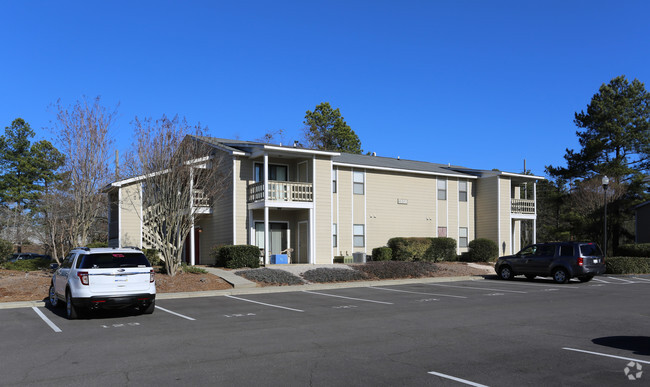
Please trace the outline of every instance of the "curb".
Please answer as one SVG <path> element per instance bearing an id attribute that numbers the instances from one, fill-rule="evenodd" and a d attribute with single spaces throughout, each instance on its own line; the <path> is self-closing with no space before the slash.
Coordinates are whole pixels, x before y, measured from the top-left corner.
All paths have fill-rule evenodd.
<path id="1" fill-rule="evenodd" d="M 319 290 L 336 289 L 402 285 L 411 284 L 426 283 L 466 281 L 482 281 L 487 276 L 481 275 L 479 276 L 439 277 L 369 281 L 350 282 L 326 284 L 314 284 L 283 286 L 251 287 L 237 288 L 222 290 L 189 292 L 169 293 L 158 293 L 155 300 L 181 299 L 235 295 L 280 293 L 306 291 L 304 290 Z M 0 310 L 5 309 L 27 308 L 34 307 L 45 307 L 46 301 L 19 301 L 15 302 L 0 303 Z"/>

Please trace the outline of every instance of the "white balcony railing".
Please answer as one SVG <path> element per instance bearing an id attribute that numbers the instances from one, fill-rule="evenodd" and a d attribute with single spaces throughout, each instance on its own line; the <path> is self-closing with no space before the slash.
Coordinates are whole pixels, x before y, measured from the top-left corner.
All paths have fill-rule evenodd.
<path id="1" fill-rule="evenodd" d="M 523 199 L 511 199 L 511 213 L 530 214 L 535 214 L 535 200 Z"/>
<path id="2" fill-rule="evenodd" d="M 298 182 L 274 181 L 268 181 L 268 195 L 265 195 L 263 182 L 254 183 L 248 186 L 248 203 L 267 200 L 272 201 L 297 202 L 313 202 L 313 187 L 312 183 Z"/>

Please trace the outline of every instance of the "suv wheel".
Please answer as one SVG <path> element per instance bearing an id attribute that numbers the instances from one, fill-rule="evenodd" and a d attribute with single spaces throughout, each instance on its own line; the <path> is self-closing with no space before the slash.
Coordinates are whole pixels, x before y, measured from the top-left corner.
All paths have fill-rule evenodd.
<path id="1" fill-rule="evenodd" d="M 77 306 L 76 308 L 72 302 L 72 299 L 70 291 L 68 291 L 70 290 L 66 291 L 66 314 L 67 318 L 71 320 L 79 318 L 79 312 Z"/>
<path id="2" fill-rule="evenodd" d="M 499 273 L 499 278 L 503 280 L 512 280 L 514 276 L 512 270 L 510 266 L 504 265 L 499 270 L 498 275 Z"/>
<path id="3" fill-rule="evenodd" d="M 58 297 L 56 294 L 54 284 L 51 284 L 50 288 L 49 289 L 49 301 L 51 306 L 55 308 L 58 306 L 59 306 L 59 302 Z"/>
<path id="4" fill-rule="evenodd" d="M 557 268 L 553 273 L 553 281 L 559 284 L 564 284 L 568 282 L 569 278 L 569 276 L 566 270 L 562 268 Z"/>

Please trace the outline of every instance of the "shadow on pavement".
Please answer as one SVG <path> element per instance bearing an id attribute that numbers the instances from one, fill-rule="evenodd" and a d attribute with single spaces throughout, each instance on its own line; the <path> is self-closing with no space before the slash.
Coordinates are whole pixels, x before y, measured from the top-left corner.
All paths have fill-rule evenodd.
<path id="1" fill-rule="evenodd" d="M 650 337 L 644 336 L 611 336 L 609 337 L 596 338 L 591 341 L 595 344 L 620 349 L 631 351 L 636 355 L 650 356 Z"/>

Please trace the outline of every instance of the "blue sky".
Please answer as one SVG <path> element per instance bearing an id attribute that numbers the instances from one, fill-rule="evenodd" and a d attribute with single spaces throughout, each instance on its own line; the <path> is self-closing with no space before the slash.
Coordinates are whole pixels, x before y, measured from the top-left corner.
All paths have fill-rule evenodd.
<path id="1" fill-rule="evenodd" d="M 650 89 L 650 1 L 353 1 L 308 2 L 304 1 L 62 1 L 0 1 L 0 129 L 17 117 L 25 118 L 37 132 L 37 139 L 50 139 L 54 112 L 50 106 L 60 98 L 66 106 L 85 96 L 101 96 L 103 104 L 113 108 L 119 103 L 118 118 L 111 134 L 122 153 L 132 143 L 131 122 L 134 117 L 184 116 L 192 123 L 201 122 L 212 136 L 253 140 L 272 130 L 284 129 L 286 143 L 301 138 L 305 111 L 326 100 L 339 110 L 362 141 L 362 149 L 384 156 L 521 172 L 524 158 L 534 174 L 544 175 L 544 165 L 563 165 L 565 148 L 578 148 L 573 121 L 574 112 L 584 109 L 600 85 L 621 74 L 641 80 Z"/>

